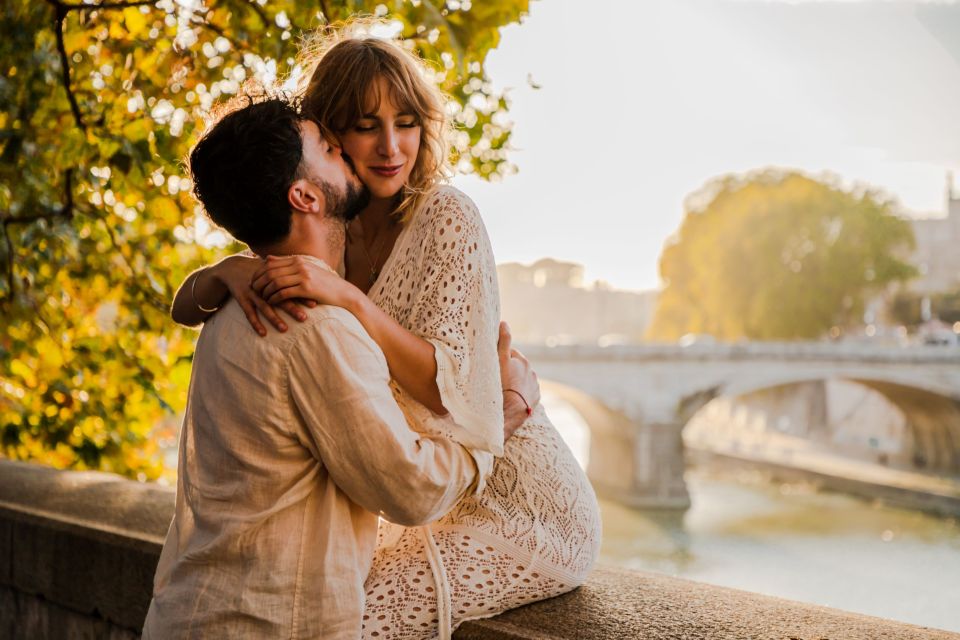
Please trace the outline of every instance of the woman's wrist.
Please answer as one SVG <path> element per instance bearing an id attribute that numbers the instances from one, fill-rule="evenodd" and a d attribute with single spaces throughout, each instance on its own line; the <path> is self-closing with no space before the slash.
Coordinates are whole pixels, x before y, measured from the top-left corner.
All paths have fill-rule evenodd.
<path id="1" fill-rule="evenodd" d="M 219 308 L 229 295 L 229 289 L 224 277 L 224 260 L 196 272 L 191 289 L 194 301 L 201 310 L 208 313 L 210 308 Z"/>
<path id="2" fill-rule="evenodd" d="M 206 271 L 202 270 L 194 274 L 190 286 L 190 295 L 195 307 L 200 311 L 206 314 L 212 314 L 219 310 L 222 300 L 218 300 L 215 304 L 208 304 L 204 293 L 207 289 L 203 286 L 199 294 L 197 290 L 197 286 Z"/>
<path id="3" fill-rule="evenodd" d="M 252 259 L 239 254 L 234 254 L 224 258 L 212 265 L 208 268 L 209 276 L 213 281 L 225 288 L 229 288 L 228 285 L 229 275 L 235 267 L 236 263 Z"/>

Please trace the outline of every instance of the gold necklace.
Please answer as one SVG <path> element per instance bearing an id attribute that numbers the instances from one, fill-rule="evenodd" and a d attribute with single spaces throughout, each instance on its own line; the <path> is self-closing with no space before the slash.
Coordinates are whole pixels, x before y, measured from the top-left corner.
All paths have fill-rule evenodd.
<path id="1" fill-rule="evenodd" d="M 370 271 L 369 278 L 369 286 L 371 287 L 375 283 L 379 276 L 380 272 L 378 265 L 382 256 L 386 243 L 387 239 L 391 233 L 392 228 L 394 224 L 394 220 L 389 217 L 386 227 L 386 231 L 380 236 L 375 260 L 371 258 L 365 242 L 361 239 L 359 242 L 365 258 L 367 260 Z M 364 232 L 364 237 L 367 235 Z"/>

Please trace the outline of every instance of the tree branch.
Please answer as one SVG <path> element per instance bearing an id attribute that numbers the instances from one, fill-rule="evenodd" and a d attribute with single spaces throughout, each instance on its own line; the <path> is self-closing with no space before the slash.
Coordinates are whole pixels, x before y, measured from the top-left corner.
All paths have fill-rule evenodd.
<path id="1" fill-rule="evenodd" d="M 64 203 L 59 209 L 53 210 L 47 212 L 21 216 L 15 216 L 7 215 L 0 217 L 4 228 L 16 224 L 28 224 L 40 220 L 44 220 L 51 221 L 57 218 L 64 218 L 68 220 L 72 218 L 74 213 L 73 182 L 73 178 L 75 169 L 71 168 L 66 170 L 64 174 L 65 179 L 64 198 Z"/>
<path id="2" fill-rule="evenodd" d="M 257 14 L 262 24 L 266 27 L 270 26 L 271 22 L 265 11 L 263 9 L 255 0 L 246 0 L 246 4 L 253 12 Z"/>
<path id="3" fill-rule="evenodd" d="M 60 55 L 62 69 L 61 71 L 63 84 L 74 119 L 77 125 L 81 130 L 85 131 L 86 127 L 83 121 L 76 98 L 72 90 L 71 77 L 70 72 L 71 68 L 64 41 L 64 22 L 69 11 L 68 7 L 54 0 L 48 0 L 56 8 L 55 26 L 56 42 L 58 51 Z"/>
<path id="4" fill-rule="evenodd" d="M 332 22 L 332 17 L 329 11 L 326 0 L 320 0 L 319 4 L 325 20 L 328 25 Z"/>
<path id="5" fill-rule="evenodd" d="M 14 291 L 13 265 L 14 246 L 9 233 L 9 227 L 16 224 L 29 224 L 41 220 L 51 222 L 59 217 L 70 221 L 74 214 L 73 181 L 74 169 L 65 170 L 65 193 L 64 204 L 58 209 L 45 212 L 21 216 L 13 216 L 8 213 L 0 217 L 0 223 L 7 246 L 7 272 L 6 277 L 9 290 L 6 298 L 12 298 Z"/>
<path id="6" fill-rule="evenodd" d="M 3 235 L 7 246 L 7 271 L 6 275 L 7 287 L 7 292 L 0 301 L 5 301 L 14 297 L 14 276 L 13 272 L 14 266 L 13 253 L 14 255 L 14 249 L 12 241 L 10 237 L 7 224 L 2 224 Z"/>
<path id="7" fill-rule="evenodd" d="M 222 28 L 210 23 L 206 20 L 191 14 L 190 19 L 191 24 L 203 29 L 205 29 L 229 41 L 235 50 L 239 52 L 250 51 L 249 44 L 239 41 Z"/>
<path id="8" fill-rule="evenodd" d="M 110 1 L 97 4 L 76 4 L 61 2 L 57 0 L 47 0 L 57 7 L 67 11 L 88 9 L 92 10 L 103 9 L 112 9 L 155 5 L 158 0 L 140 0 L 118 1 Z"/>

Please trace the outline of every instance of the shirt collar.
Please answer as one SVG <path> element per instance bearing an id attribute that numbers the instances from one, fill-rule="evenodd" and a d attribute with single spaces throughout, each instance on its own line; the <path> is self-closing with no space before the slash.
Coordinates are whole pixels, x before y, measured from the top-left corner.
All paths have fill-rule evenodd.
<path id="1" fill-rule="evenodd" d="M 304 258 L 316 265 L 339 276 L 342 275 L 337 273 L 337 271 L 331 267 L 323 260 L 314 256 L 305 254 L 296 254 L 300 257 Z"/>

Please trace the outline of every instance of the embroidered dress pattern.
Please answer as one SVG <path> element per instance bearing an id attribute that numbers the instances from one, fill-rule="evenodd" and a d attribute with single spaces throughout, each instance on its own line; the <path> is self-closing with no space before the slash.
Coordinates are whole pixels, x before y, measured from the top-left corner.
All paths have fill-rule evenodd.
<path id="1" fill-rule="evenodd" d="M 483 223 L 473 202 L 464 193 L 447 186 L 438 189 L 406 226 L 369 294 L 374 302 L 406 328 L 435 344 L 439 389 L 450 418 L 439 418 L 393 383 L 394 394 L 413 427 L 421 431 L 444 434 L 472 449 L 501 454 L 476 494 L 464 497 L 452 511 L 427 527 L 408 528 L 381 521 L 377 551 L 366 584 L 366 605 L 363 621 L 364 638 L 390 639 L 447 638 L 462 621 L 492 616 L 521 605 L 564 593 L 582 584 L 598 555 L 601 533 L 600 518 L 594 492 L 582 470 L 540 406 L 504 445 L 502 441 L 502 397 L 496 348 L 499 322 L 499 300 L 493 255 Z"/>

